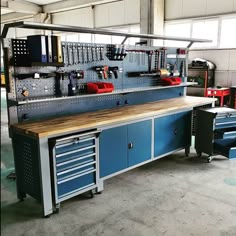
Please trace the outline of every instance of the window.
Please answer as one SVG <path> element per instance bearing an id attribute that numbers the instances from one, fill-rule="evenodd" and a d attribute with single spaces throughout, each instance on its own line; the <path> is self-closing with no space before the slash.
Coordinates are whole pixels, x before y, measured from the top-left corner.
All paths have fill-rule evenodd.
<path id="1" fill-rule="evenodd" d="M 109 30 L 113 30 L 118 32 L 127 33 L 140 33 L 140 25 L 130 25 L 128 26 L 114 27 L 106 28 Z M 123 36 L 111 36 L 111 43 L 114 44 L 121 44 L 121 43 L 125 37 Z M 140 41 L 140 39 L 138 38 L 128 38 L 125 43 L 127 46 L 127 44 L 131 45 L 135 45 L 135 43 Z"/>
<path id="2" fill-rule="evenodd" d="M 220 43 L 220 47 L 223 48 L 236 48 L 236 16 L 235 18 L 227 19 L 222 19 L 221 30 Z"/>
<path id="3" fill-rule="evenodd" d="M 217 40 L 218 38 L 218 20 L 206 20 L 202 21 L 194 21 L 192 24 L 192 38 L 198 38 L 209 39 L 213 41 L 210 43 L 194 43 L 193 46 L 194 48 L 198 47 L 216 47 L 218 42 Z"/>
<path id="4" fill-rule="evenodd" d="M 177 24 L 166 24 L 165 29 L 165 35 L 168 36 L 185 37 L 189 38 L 190 36 L 191 28 L 191 24 L 189 23 L 179 23 Z M 165 42 L 164 40 L 164 44 L 165 46 L 174 47 L 186 47 L 188 43 L 189 42 L 179 42 L 166 40 Z"/>
<path id="5" fill-rule="evenodd" d="M 94 42 L 96 43 L 98 43 L 105 44 L 103 43 L 107 44 L 111 44 L 111 36 L 107 35 L 102 35 L 98 34 L 94 36 Z"/>
<path id="6" fill-rule="evenodd" d="M 194 43 L 192 48 L 236 48 L 236 17 L 235 13 L 230 15 L 226 15 L 207 19 L 194 19 L 186 21 L 174 21 L 165 23 L 165 36 L 187 37 L 205 39 L 209 39 L 213 41 L 210 43 Z M 177 46 L 175 47 L 182 46 L 188 46 L 183 42 L 180 43 L 171 41 L 165 41 L 165 46 Z"/>

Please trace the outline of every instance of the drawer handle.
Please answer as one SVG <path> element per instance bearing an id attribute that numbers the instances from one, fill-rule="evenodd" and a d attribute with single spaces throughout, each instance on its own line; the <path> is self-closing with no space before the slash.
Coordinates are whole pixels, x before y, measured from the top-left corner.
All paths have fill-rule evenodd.
<path id="1" fill-rule="evenodd" d="M 56 142 L 60 142 L 75 138 L 80 138 L 84 136 L 94 135 L 96 136 L 100 134 L 101 132 L 100 128 L 99 130 L 97 130 L 90 132 L 85 133 L 76 135 L 73 135 L 65 138 L 57 139 Z"/>
<path id="2" fill-rule="evenodd" d="M 75 142 L 74 140 L 73 142 L 73 138 L 70 142 L 60 142 L 56 144 L 56 148 L 59 148 L 69 146 L 74 144 Z M 92 140 L 95 140 L 95 137 L 89 137 L 91 138 L 81 139 L 77 138 L 77 143 L 81 143 Z"/>
<path id="3" fill-rule="evenodd" d="M 96 148 L 96 145 L 92 145 L 94 146 L 90 146 L 83 148 L 77 149 L 70 151 L 59 154 L 56 154 L 56 158 L 57 158 L 68 155 L 76 153 L 90 149 L 95 148 Z"/>
<path id="4" fill-rule="evenodd" d="M 133 143 L 132 142 L 128 144 L 128 148 L 131 149 L 133 148 Z"/>
<path id="5" fill-rule="evenodd" d="M 57 184 L 61 184 L 69 181 L 83 176 L 91 173 L 96 172 L 96 170 L 92 170 L 78 175 L 72 176 L 74 177 L 67 178 L 57 182 Z"/>
<path id="6" fill-rule="evenodd" d="M 86 159 L 90 157 L 96 156 L 96 154 L 94 153 L 87 155 L 77 158 L 76 158 L 66 161 L 61 162 L 56 164 L 56 166 L 59 166 L 57 167 L 61 166 L 71 163 L 76 162 L 81 160 Z"/>
<path id="7" fill-rule="evenodd" d="M 174 133 L 176 136 L 178 132 L 177 133 L 178 130 L 179 129 L 175 128 Z"/>
<path id="8" fill-rule="evenodd" d="M 86 164 L 80 165 L 76 167 L 65 170 L 61 172 L 59 172 L 58 171 L 57 176 L 63 175 L 67 173 L 69 173 L 73 171 L 78 170 L 87 166 L 90 166 L 96 164 L 96 161 L 92 161 L 94 162 L 90 162 Z M 93 169 L 95 168 L 93 167 L 92 167 Z"/>

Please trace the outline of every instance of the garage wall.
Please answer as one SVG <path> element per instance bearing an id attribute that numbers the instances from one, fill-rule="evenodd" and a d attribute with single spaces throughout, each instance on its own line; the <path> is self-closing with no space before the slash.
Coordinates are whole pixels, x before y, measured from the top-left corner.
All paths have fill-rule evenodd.
<path id="1" fill-rule="evenodd" d="M 92 27 L 98 28 L 101 27 L 108 27 L 124 25 L 135 24 L 140 24 L 140 0 L 123 0 L 125 1 L 114 2 L 105 4 L 97 5 L 93 7 L 89 7 L 57 13 L 52 14 L 52 23 L 57 24 L 61 24 L 77 26 Z"/>
<path id="2" fill-rule="evenodd" d="M 199 17 L 222 14 L 235 13 L 236 11 L 236 0 L 196 0 L 165 0 L 165 20 L 181 19 L 186 18 Z"/>

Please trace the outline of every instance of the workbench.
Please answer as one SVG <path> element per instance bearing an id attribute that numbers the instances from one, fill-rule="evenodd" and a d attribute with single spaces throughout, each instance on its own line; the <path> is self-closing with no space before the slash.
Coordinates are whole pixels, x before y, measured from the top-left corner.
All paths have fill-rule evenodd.
<path id="1" fill-rule="evenodd" d="M 191 143 L 191 129 L 193 121 L 192 111 L 204 106 L 211 107 L 216 99 L 210 98 L 186 97 L 186 87 L 192 84 L 187 81 L 188 51 L 194 42 L 209 42 L 209 40 L 144 34 L 123 33 L 101 29 L 95 29 L 71 26 L 48 24 L 22 21 L 4 25 L 2 36 L 4 40 L 4 61 L 6 76 L 7 104 L 10 136 L 12 140 L 16 177 L 17 197 L 22 200 L 29 195 L 41 202 L 43 210 L 43 216 L 48 216 L 52 213 L 59 211 L 60 203 L 75 196 L 89 191 L 92 197 L 94 192 L 101 192 L 103 188 L 103 181 L 108 178 L 183 149 L 188 156 Z M 61 41 L 61 37 L 52 33 L 57 32 L 65 32 L 97 34 L 124 37 L 120 44 L 105 44 Z M 158 39 L 188 42 L 188 46 L 185 48 L 144 45 L 124 45 L 125 41 L 130 37 L 148 40 Z M 50 35 L 29 35 L 25 38 L 6 39 L 8 29 L 19 28 L 51 31 Z"/>
<path id="2" fill-rule="evenodd" d="M 46 216 L 51 214 L 56 205 L 58 207 L 61 201 L 86 191 L 94 189 L 98 192 L 103 191 L 103 181 L 108 178 L 149 162 L 155 160 L 184 148 L 188 154 L 191 143 L 191 134 L 192 112 L 193 108 L 211 104 L 216 100 L 212 98 L 190 97 L 189 96 L 148 103 L 98 111 L 44 120 L 36 122 L 27 122 L 11 126 L 13 137 L 13 145 L 15 156 L 16 175 L 22 176 L 17 182 L 18 199 L 22 199 L 28 194 L 42 201 L 44 215 Z M 74 177 L 76 173 L 75 166 L 78 166 L 77 160 L 78 156 L 70 156 L 75 152 L 76 148 L 80 149 L 81 147 L 85 149 L 95 149 L 92 153 L 95 157 L 90 161 L 95 166 L 93 172 L 86 172 L 89 180 L 83 179 L 84 185 L 80 186 L 72 181 L 76 180 L 68 178 L 67 186 L 60 188 L 59 182 L 66 181 L 59 179 L 60 172 L 59 168 L 64 162 L 68 170 L 68 164 L 73 162 L 73 158 L 77 158 L 74 164 L 70 167 Z M 66 156 L 60 149 L 63 145 L 68 147 L 68 142 L 71 148 Z M 87 140 L 96 140 L 86 146 L 80 143 L 86 141 Z M 57 162 L 62 157 L 59 155 L 63 155 L 64 160 Z M 84 156 L 90 156 L 84 153 L 80 158 Z M 80 181 L 83 175 L 78 175 Z M 94 139 L 90 134 L 95 134 Z M 83 141 L 83 137 L 87 137 L 85 141 Z"/>
<path id="3" fill-rule="evenodd" d="M 230 88 L 207 88 L 206 96 L 209 97 L 219 97 L 220 99 L 220 105 L 221 107 L 224 106 L 224 99 L 225 97 L 229 97 L 230 95 Z"/>

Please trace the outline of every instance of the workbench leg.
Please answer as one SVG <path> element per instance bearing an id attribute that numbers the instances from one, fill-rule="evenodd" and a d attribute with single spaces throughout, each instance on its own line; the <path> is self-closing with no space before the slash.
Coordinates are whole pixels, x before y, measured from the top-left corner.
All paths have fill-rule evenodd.
<path id="1" fill-rule="evenodd" d="M 96 193 L 101 193 L 104 189 L 104 181 L 99 179 L 98 182 L 98 186 L 96 190 Z"/>
<path id="2" fill-rule="evenodd" d="M 185 153 L 186 157 L 188 157 L 190 152 L 190 147 L 186 147 L 185 149 Z"/>
<path id="3" fill-rule="evenodd" d="M 220 96 L 220 106 L 223 107 L 224 101 L 224 96 Z"/>
<path id="4" fill-rule="evenodd" d="M 13 134 L 12 143 L 13 150 L 14 156 L 13 154 L 14 159 L 15 171 L 16 180 L 16 184 L 17 198 L 21 201 L 23 201 L 26 197 L 26 193 L 21 191 L 20 177 L 20 173 L 17 172 L 21 169 L 20 167 L 21 163 L 20 158 L 17 158 L 17 150 L 15 150 L 15 146 L 14 143 L 16 142 L 14 138 L 15 138 Z"/>
<path id="5" fill-rule="evenodd" d="M 43 207 L 43 214 L 44 216 L 48 216 L 53 213 L 52 197 L 51 184 L 50 164 L 49 154 L 48 145 L 48 139 L 46 138 L 43 138 L 39 139 L 39 156 L 40 172 L 41 192 L 41 200 Z"/>

